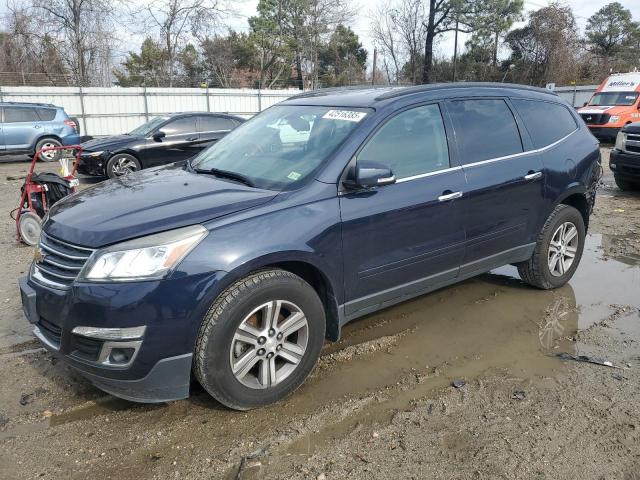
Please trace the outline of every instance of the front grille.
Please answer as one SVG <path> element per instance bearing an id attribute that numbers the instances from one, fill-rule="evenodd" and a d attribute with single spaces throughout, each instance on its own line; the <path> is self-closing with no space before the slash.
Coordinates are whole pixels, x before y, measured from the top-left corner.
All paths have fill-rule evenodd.
<path id="1" fill-rule="evenodd" d="M 587 125 L 602 125 L 608 123 L 610 118 L 610 114 L 596 114 L 580 113 L 581 116 Z"/>
<path id="2" fill-rule="evenodd" d="M 50 343 L 59 348 L 62 330 L 59 326 L 53 323 L 42 317 L 40 317 L 38 322 L 38 326 L 42 334 Z"/>
<path id="3" fill-rule="evenodd" d="M 102 340 L 80 336 L 81 335 L 73 335 L 72 347 L 72 355 L 90 361 L 97 361 L 101 349 L 103 344 Z"/>
<path id="4" fill-rule="evenodd" d="M 32 278 L 39 283 L 56 288 L 68 288 L 75 279 L 92 253 L 92 249 L 76 246 L 53 238 L 43 232 L 39 241 L 40 258 L 36 260 L 32 274 Z"/>
<path id="5" fill-rule="evenodd" d="M 627 133 L 625 143 L 625 150 L 629 152 L 640 153 L 640 134 Z"/>

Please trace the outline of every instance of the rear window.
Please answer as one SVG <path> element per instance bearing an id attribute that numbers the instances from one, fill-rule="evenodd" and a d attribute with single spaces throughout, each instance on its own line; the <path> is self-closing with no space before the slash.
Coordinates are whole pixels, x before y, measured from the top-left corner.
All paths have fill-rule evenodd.
<path id="1" fill-rule="evenodd" d="M 36 108 L 24 107 L 4 107 L 4 122 L 7 123 L 30 122 L 34 122 L 40 120 L 36 112 Z"/>
<path id="2" fill-rule="evenodd" d="M 453 101 L 449 103 L 449 109 L 456 133 L 457 142 L 460 150 L 461 162 L 467 164 L 506 156 L 523 152 L 520 134 L 513 114 L 504 100 L 500 99 L 474 99 L 468 100 Z"/>
<path id="3" fill-rule="evenodd" d="M 37 108 L 37 113 L 41 121 L 50 121 L 54 119 L 56 115 L 56 110 L 51 108 Z"/>
<path id="4" fill-rule="evenodd" d="M 532 100 L 512 99 L 512 102 L 525 123 L 527 129 L 532 138 L 535 148 L 541 148 L 549 145 L 561 139 L 577 129 L 577 125 L 574 118 L 567 108 L 562 105 L 546 102 Z"/>
<path id="5" fill-rule="evenodd" d="M 202 132 L 228 131 L 233 129 L 237 125 L 233 120 L 220 117 L 210 116 L 199 116 L 199 131 Z"/>

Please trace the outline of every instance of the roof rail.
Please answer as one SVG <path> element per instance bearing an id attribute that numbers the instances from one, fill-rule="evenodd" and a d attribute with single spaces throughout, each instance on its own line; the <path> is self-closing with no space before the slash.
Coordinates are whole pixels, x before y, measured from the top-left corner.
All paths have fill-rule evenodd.
<path id="1" fill-rule="evenodd" d="M 387 89 L 391 87 L 387 85 L 355 85 L 357 86 L 329 87 L 307 91 L 287 98 L 292 99 L 306 98 L 317 97 L 327 95 L 334 93 L 345 91 L 374 90 L 377 89 Z"/>
<path id="2" fill-rule="evenodd" d="M 375 98 L 375 100 L 384 100 L 422 92 L 432 91 L 455 88 L 475 88 L 479 87 L 488 88 L 506 88 L 530 91 L 549 94 L 557 97 L 557 93 L 543 88 L 517 84 L 489 82 L 453 82 L 451 83 L 444 83 L 426 84 L 394 89 Z"/>
<path id="3" fill-rule="evenodd" d="M 33 102 L 24 102 L 6 101 L 2 101 L 0 104 L 16 105 L 33 106 L 40 106 L 55 107 L 55 105 L 49 103 Z"/>

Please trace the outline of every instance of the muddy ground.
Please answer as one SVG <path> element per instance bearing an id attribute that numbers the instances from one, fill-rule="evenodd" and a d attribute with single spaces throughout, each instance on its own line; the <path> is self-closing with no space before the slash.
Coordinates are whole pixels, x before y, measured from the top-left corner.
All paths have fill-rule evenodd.
<path id="1" fill-rule="evenodd" d="M 606 167 L 582 262 L 571 283 L 555 291 L 538 291 L 521 284 L 514 267 L 507 267 L 361 319 L 347 326 L 340 342 L 326 345 L 320 363 L 309 380 L 289 398 L 269 408 L 241 413 L 224 409 L 195 385 L 190 399 L 154 406 L 134 404 L 105 395 L 38 347 L 20 310 L 17 280 L 30 263 L 31 249 L 15 244 L 12 220 L 5 214 L 0 221 L 0 265 L 5 280 L 0 285 L 0 478 L 118 478 L 250 479 L 255 478 L 317 479 L 392 478 L 640 479 L 640 194 L 620 193 Z M 0 164 L 0 203 L 7 214 L 16 202 L 21 180 L 6 180 L 27 169 L 23 163 Z M 611 361 L 614 367 L 559 359 L 558 353 L 596 356 Z M 454 380 L 465 383 L 458 389 L 450 385 Z"/>

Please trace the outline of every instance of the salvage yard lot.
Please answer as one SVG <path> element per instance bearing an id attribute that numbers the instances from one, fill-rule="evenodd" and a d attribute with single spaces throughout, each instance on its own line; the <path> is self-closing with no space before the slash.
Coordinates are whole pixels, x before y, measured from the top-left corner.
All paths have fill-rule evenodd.
<path id="1" fill-rule="evenodd" d="M 38 347 L 21 312 L 17 280 L 28 268 L 33 249 L 15 243 L 15 225 L 8 214 L 17 202 L 26 162 L 0 163 L 0 201 L 5 211 L 0 232 L 0 267 L 6 280 L 0 286 L 0 478 L 14 479 L 27 478 L 283 478 L 296 479 L 397 478 L 640 479 L 640 206 L 640 193 L 621 193 L 608 170 L 608 149 L 603 149 L 604 172 L 582 262 L 570 284 L 554 291 L 536 291 L 520 282 L 513 266 L 504 268 L 358 320 L 347 326 L 339 343 L 326 345 L 318 367 L 297 393 L 273 406 L 248 412 L 234 412 L 221 407 L 196 385 L 190 399 L 167 404 L 139 405 L 105 395 Z M 557 359 L 559 352 L 602 358 L 612 362 L 616 368 Z M 453 379 L 465 382 L 459 389 L 451 386 Z M 39 164 L 39 170 L 54 170 L 55 166 Z"/>

